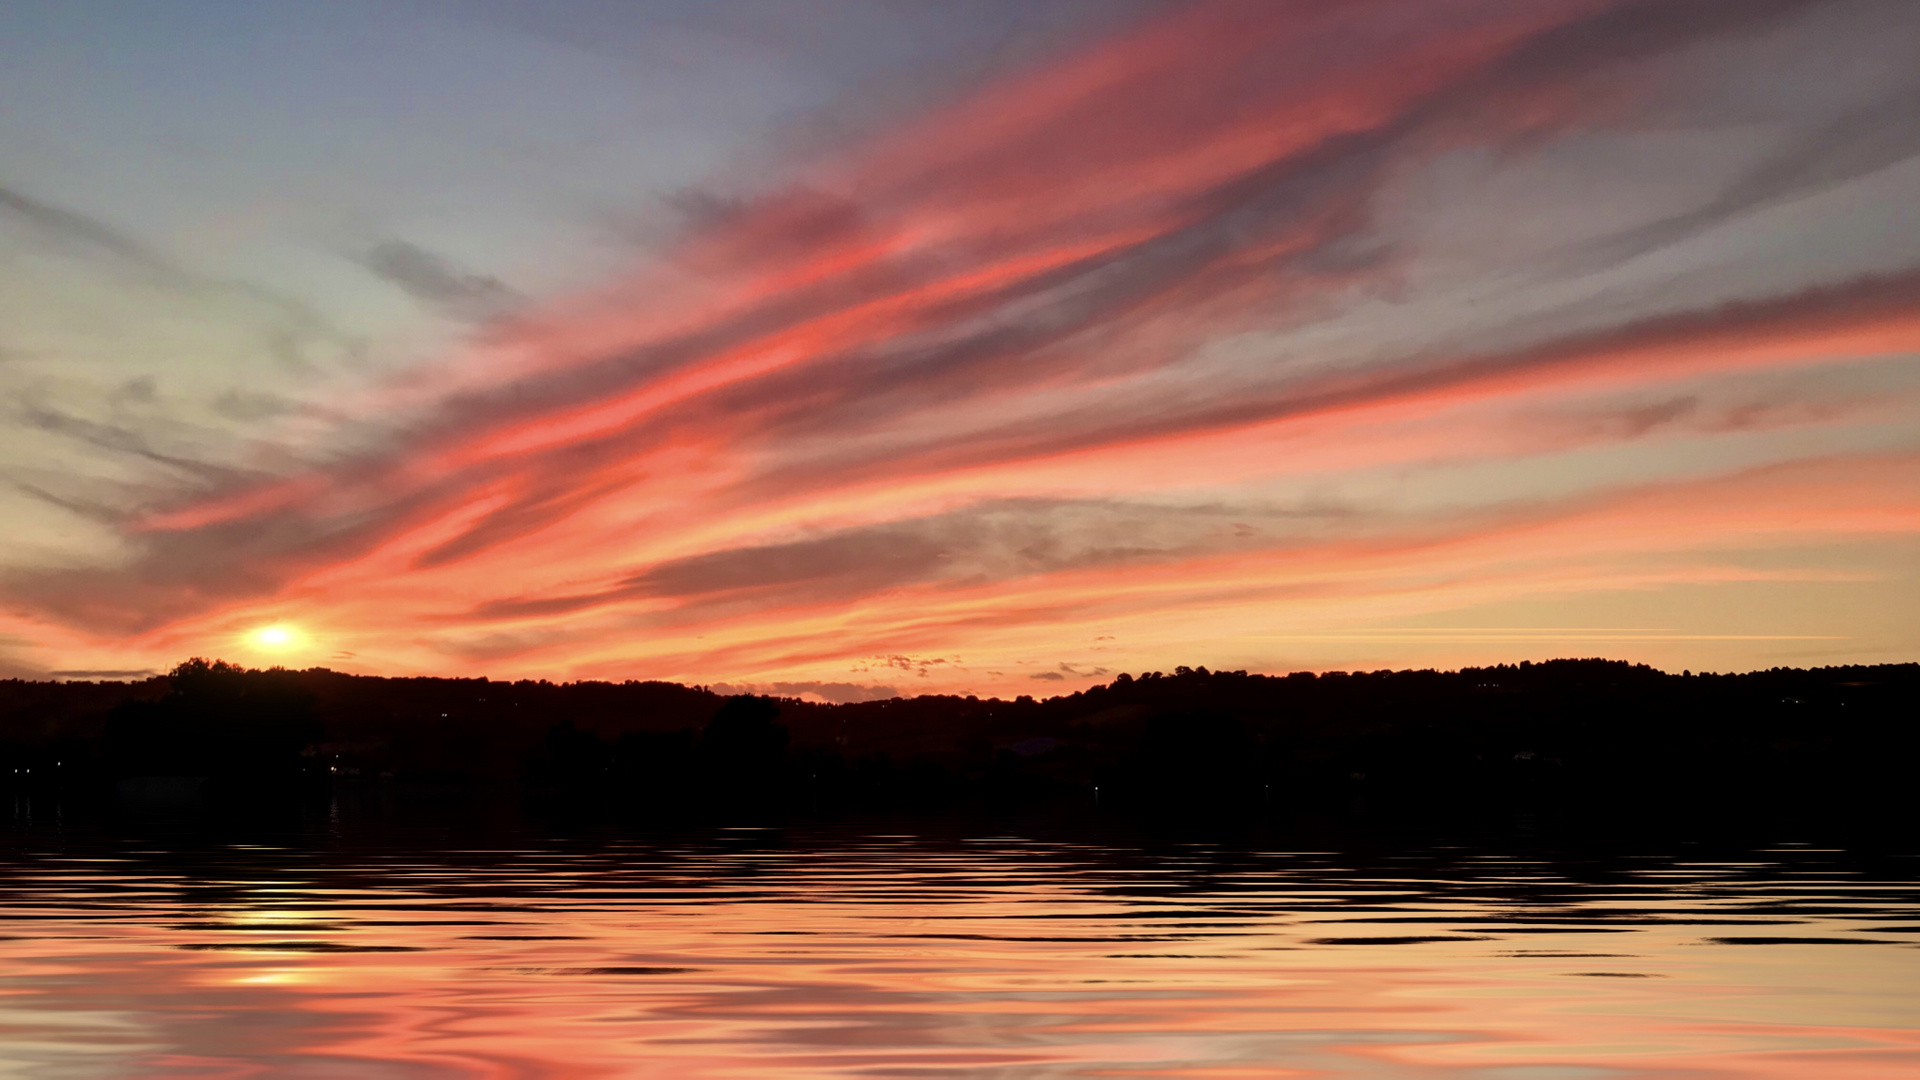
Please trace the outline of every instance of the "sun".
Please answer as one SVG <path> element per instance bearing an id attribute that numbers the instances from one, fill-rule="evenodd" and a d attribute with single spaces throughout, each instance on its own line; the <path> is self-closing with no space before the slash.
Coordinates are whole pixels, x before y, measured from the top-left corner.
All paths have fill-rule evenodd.
<path id="1" fill-rule="evenodd" d="M 284 624 L 274 624 L 254 630 L 249 636 L 252 643 L 259 647 L 271 650 L 282 650 L 297 646 L 304 636 L 294 627 Z"/>

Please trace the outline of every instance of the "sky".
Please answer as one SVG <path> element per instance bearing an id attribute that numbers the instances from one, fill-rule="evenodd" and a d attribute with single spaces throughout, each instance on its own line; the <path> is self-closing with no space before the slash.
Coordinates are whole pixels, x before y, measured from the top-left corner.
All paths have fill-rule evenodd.
<path id="1" fill-rule="evenodd" d="M 930 692 L 1049 696 L 1148 669 L 1380 670 L 1606 655 L 1680 671 L 1920 660 L 1920 35 L 1909 0 L 971 0 L 662 0 L 380 0 L 128 3 L 0 4 L 0 675 L 135 678 L 194 656 L 378 674 L 669 680 L 838 701 Z"/>

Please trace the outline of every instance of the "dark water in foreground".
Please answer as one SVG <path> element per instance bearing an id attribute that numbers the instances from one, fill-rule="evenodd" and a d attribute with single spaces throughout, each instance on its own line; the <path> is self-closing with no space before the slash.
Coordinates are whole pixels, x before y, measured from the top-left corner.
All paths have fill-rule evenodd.
<path id="1" fill-rule="evenodd" d="M 0 852 L 0 1076 L 384 1077 L 1259 1076 L 1585 1080 L 1609 1077 L 1920 1077 L 1920 883 L 1914 862 L 1795 847 L 1713 854 L 1683 846 L 1601 859 L 1461 846 L 1337 853 L 1258 843 L 1149 843 L 988 833 L 842 828 L 557 840 L 517 831 L 480 843 L 470 833 L 398 832 L 372 843 L 323 832 L 271 845 L 15 834 Z"/>

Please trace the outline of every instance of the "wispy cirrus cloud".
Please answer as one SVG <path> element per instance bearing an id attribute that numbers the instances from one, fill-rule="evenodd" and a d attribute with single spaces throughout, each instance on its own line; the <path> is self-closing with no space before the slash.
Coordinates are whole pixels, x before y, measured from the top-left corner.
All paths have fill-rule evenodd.
<path id="1" fill-rule="evenodd" d="M 1888 5 L 1860 0 L 1431 1 L 1351 4 L 1205 3 L 1160 16 L 754 182 L 727 177 L 683 199 L 703 208 L 656 263 L 573 303 L 527 306 L 505 285 L 398 240 L 375 247 L 366 265 L 422 303 L 484 323 L 513 310 L 441 369 L 328 407 L 391 417 L 344 440 L 317 465 L 260 477 L 205 473 L 117 522 L 130 557 L 105 565 L 15 571 L 0 586 L 17 612 L 89 633 L 135 633 L 158 648 L 273 607 L 335 620 L 360 654 L 421 666 L 436 656 L 595 672 L 630 663 L 679 678 L 825 687 L 859 657 L 995 638 L 1039 643 L 1039 628 L 1205 610 L 1232 639 L 1230 592 L 1305 605 L 1349 571 L 1372 583 L 1366 608 L 1421 594 L 1467 603 L 1466 583 L 1423 584 L 1420 570 L 1446 545 L 1532 543 L 1548 528 L 1515 508 L 1625 505 L 1706 473 L 1755 478 L 1797 459 L 1875 461 L 1845 512 L 1780 479 L 1774 495 L 1823 520 L 1818 536 L 1906 535 L 1898 428 L 1853 407 L 1793 410 L 1740 391 L 1767 372 L 1868 371 L 1896 416 L 1920 339 L 1920 270 L 1835 240 L 1796 272 L 1751 276 L 1740 244 L 1777 245 L 1809 222 L 1867 220 L 1824 196 L 1899 173 L 1916 151 L 1896 76 L 1868 80 L 1754 136 L 1747 116 L 1726 119 L 1750 143 L 1679 179 L 1650 157 L 1635 197 L 1599 230 L 1557 191 L 1521 186 L 1540 208 L 1526 253 L 1474 267 L 1447 262 L 1428 238 L 1455 210 L 1420 203 L 1433 175 L 1460 161 L 1554 163 L 1599 140 L 1630 146 L 1679 115 L 1712 126 L 1716 83 L 1749 79 L 1782 42 L 1885 36 Z M 1628 532 L 1607 528 L 1597 549 L 1553 541 L 1564 566 L 1525 579 L 1632 583 L 1643 578 L 1567 561 L 1635 558 Z M 1700 443 L 1685 470 L 1629 448 L 1664 439 Z M 1563 497 L 1540 503 L 1514 476 L 1556 468 Z M 1474 563 L 1486 597 L 1513 592 L 1496 559 Z M 277 400 L 234 397 L 231 408 L 276 416 Z M 1751 513 L 1720 529 L 1772 535 Z M 1092 667 L 1073 659 L 1045 674 L 1078 678 Z"/>
<path id="2" fill-rule="evenodd" d="M 502 317 L 523 303 L 523 298 L 495 276 L 462 272 L 443 257 L 412 243 L 395 239 L 375 244 L 364 256 L 365 265 L 374 273 L 422 303 L 458 318 L 484 322 Z"/>

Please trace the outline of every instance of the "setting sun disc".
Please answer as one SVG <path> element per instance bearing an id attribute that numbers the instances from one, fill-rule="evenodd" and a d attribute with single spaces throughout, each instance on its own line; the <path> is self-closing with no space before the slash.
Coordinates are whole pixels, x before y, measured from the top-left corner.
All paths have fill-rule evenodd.
<path id="1" fill-rule="evenodd" d="M 250 635 L 253 643 L 258 646 L 271 649 L 282 649 L 290 647 L 298 643 L 301 635 L 292 627 L 282 624 L 276 624 L 257 629 Z"/>

